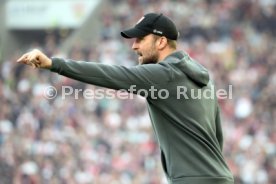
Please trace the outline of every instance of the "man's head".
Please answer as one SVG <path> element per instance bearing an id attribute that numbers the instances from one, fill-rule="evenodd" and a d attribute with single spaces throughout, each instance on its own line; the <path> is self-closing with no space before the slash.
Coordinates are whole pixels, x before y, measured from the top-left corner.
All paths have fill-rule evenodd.
<path id="1" fill-rule="evenodd" d="M 171 52 L 176 49 L 176 41 L 179 34 L 174 23 L 167 17 L 162 14 L 149 13 L 145 15 L 138 21 L 134 27 L 127 30 L 121 32 L 121 35 L 125 38 L 135 38 L 132 48 L 139 56 L 139 63 L 142 64 L 152 63 L 156 63 L 161 60 Z"/>

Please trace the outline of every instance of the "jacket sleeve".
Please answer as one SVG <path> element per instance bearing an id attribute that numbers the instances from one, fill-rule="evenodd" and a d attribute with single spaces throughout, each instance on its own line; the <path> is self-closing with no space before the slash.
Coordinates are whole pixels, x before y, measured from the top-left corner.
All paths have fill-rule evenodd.
<path id="1" fill-rule="evenodd" d="M 115 65 L 109 65 L 92 62 L 77 61 L 61 59 L 62 58 L 52 58 L 52 66 L 50 70 L 64 76 L 83 82 L 99 86 L 113 89 L 117 90 L 122 89 L 128 90 L 133 84 L 136 90 L 142 89 L 149 90 L 153 86 L 158 87 L 166 85 L 170 79 L 170 70 L 164 66 L 159 64 L 154 64 L 140 65 L 131 67 L 127 67 Z"/>

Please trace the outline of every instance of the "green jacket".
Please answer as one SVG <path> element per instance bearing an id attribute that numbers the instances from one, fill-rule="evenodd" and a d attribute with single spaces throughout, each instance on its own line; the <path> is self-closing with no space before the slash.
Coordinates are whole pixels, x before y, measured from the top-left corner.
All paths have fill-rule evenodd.
<path id="1" fill-rule="evenodd" d="M 207 95 L 213 87 L 213 84 L 209 77 L 208 71 L 202 66 L 196 62 L 183 52 L 178 51 L 173 53 L 157 64 L 148 64 L 129 67 L 102 64 L 91 62 L 86 62 L 66 60 L 58 58 L 52 58 L 53 63 L 51 70 L 65 76 L 84 82 L 104 87 L 118 90 L 123 89 L 127 90 L 135 88 L 134 94 L 143 89 L 144 93 L 138 93 L 146 97 L 149 113 L 154 131 L 160 147 L 162 165 L 169 182 L 175 184 L 233 184 L 234 182 L 232 175 L 222 155 L 223 142 L 223 138 L 220 119 L 220 114 L 216 96 Z M 204 95 L 204 90 L 209 90 L 209 92 Z M 149 91 L 154 88 L 155 93 Z"/>

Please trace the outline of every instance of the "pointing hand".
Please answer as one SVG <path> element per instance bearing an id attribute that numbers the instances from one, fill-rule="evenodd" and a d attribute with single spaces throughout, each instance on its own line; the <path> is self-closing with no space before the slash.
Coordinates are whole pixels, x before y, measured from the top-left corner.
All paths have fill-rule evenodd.
<path id="1" fill-rule="evenodd" d="M 20 57 L 17 61 L 19 63 L 21 63 L 29 65 L 33 67 L 34 68 L 50 68 L 52 65 L 52 60 L 39 50 L 37 49 L 35 49 L 31 51 L 27 53 L 26 53 Z"/>

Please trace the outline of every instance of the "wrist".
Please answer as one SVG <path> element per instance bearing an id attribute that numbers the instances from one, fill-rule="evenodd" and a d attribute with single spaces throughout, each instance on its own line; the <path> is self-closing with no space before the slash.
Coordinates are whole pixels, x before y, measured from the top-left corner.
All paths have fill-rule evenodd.
<path id="1" fill-rule="evenodd" d="M 52 59 L 51 58 L 47 58 L 47 61 L 45 67 L 47 69 L 51 69 L 52 67 Z"/>

